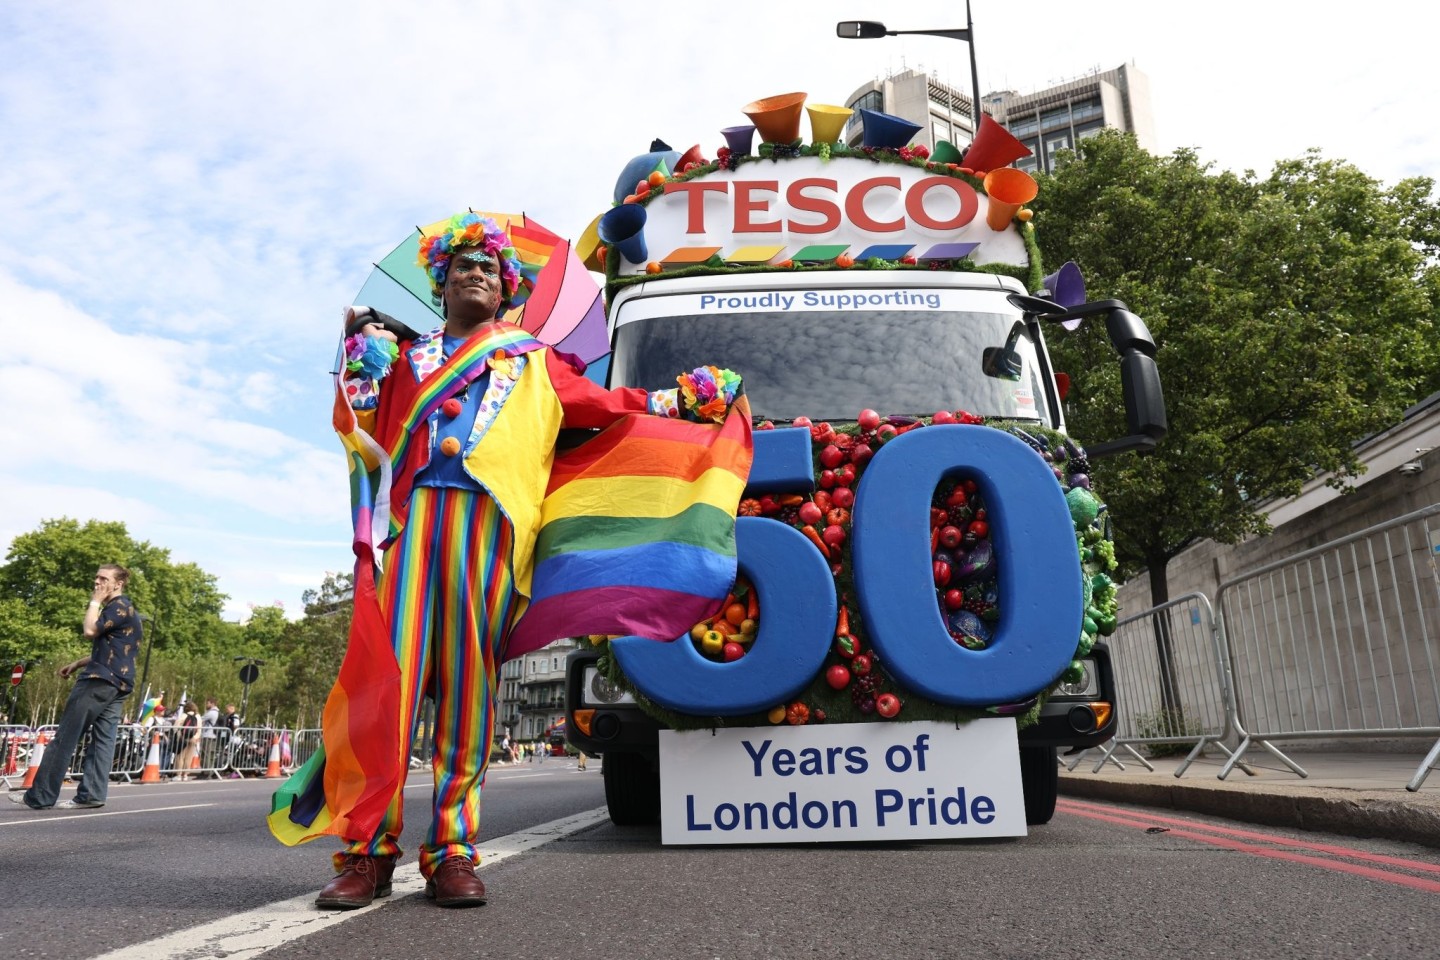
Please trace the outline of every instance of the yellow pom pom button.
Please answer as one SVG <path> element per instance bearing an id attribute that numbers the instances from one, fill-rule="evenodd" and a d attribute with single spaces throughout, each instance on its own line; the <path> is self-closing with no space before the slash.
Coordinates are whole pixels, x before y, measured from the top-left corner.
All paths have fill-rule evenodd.
<path id="1" fill-rule="evenodd" d="M 440 444 L 440 451 L 447 456 L 454 456 L 460 452 L 461 446 L 460 441 L 454 437 L 445 437 Z"/>
<path id="2" fill-rule="evenodd" d="M 445 414 L 452 419 L 459 416 L 462 410 L 462 406 L 459 400 L 454 398 L 446 399 L 442 404 L 442 410 Z"/>

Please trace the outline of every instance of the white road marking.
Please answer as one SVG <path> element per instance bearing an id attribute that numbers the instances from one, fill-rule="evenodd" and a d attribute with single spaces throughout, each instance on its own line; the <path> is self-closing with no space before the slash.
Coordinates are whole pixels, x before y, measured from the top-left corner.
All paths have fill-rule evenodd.
<path id="1" fill-rule="evenodd" d="M 169 811 L 207 807 L 217 805 L 212 803 L 192 804 L 130 810 L 119 810 L 103 812 L 96 812 L 88 811 L 75 814 L 56 814 L 43 817 L 28 817 L 22 820 L 6 821 L 0 821 L 0 827 L 6 826 L 42 824 L 72 819 L 92 819 L 102 817 L 161 811 Z"/>
<path id="2" fill-rule="evenodd" d="M 397 868 L 392 879 L 392 896 L 356 910 L 342 911 L 319 910 L 314 904 L 314 893 L 308 893 L 100 955 L 92 960 L 244 960 L 380 908 L 401 897 L 421 893 L 426 885 L 415 862 Z M 489 866 L 608 820 L 607 809 L 600 807 L 482 843 L 480 851 L 483 866 Z"/>

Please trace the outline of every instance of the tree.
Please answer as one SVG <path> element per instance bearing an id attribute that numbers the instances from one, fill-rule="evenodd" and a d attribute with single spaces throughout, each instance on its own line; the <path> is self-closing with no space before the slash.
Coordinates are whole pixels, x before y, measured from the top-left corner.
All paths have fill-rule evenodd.
<path id="1" fill-rule="evenodd" d="M 20 629 L 0 627 L 0 644 L 13 643 L 20 647 L 16 654 L 45 655 L 58 649 L 62 635 L 77 649 L 88 648 L 80 631 L 96 568 L 107 563 L 118 563 L 132 572 L 127 591 L 141 613 L 154 618 L 147 630 L 158 649 L 173 648 L 202 652 L 222 647 L 231 629 L 219 619 L 226 596 L 219 592 L 216 578 L 190 563 L 172 564 L 168 550 L 131 538 L 124 523 L 62 518 L 42 521 L 38 529 L 15 537 L 0 569 L 0 596 L 23 604 L 28 610 Z"/>
<path id="2" fill-rule="evenodd" d="M 347 645 L 351 618 L 352 574 L 328 574 L 319 589 L 306 591 L 302 596 L 305 606 L 305 615 L 300 621 L 288 623 L 279 643 L 279 650 L 288 665 L 286 683 L 281 698 L 303 718 L 315 718 L 317 722 L 329 691 L 335 680 Z"/>
<path id="3" fill-rule="evenodd" d="M 1076 260 L 1093 292 L 1125 300 L 1147 323 L 1156 339 L 1171 431 L 1153 454 L 1096 463 L 1097 485 L 1113 512 L 1118 553 L 1128 572 L 1146 568 L 1155 605 L 1168 601 L 1167 565 L 1177 554 L 1204 537 L 1226 544 L 1269 530 L 1261 505 L 1269 499 L 1296 495 L 1318 473 L 1331 472 L 1339 486 L 1362 470 L 1351 445 L 1397 422 L 1404 408 L 1439 386 L 1436 340 L 1440 220 L 1430 179 L 1414 178 L 1388 189 L 1350 165 L 1311 154 L 1278 164 L 1268 178 L 1213 171 L 1187 149 L 1159 158 L 1139 148 L 1132 137 L 1109 131 L 1080 143 L 1078 153 L 1040 182 L 1035 221 L 1049 263 Z M 1073 378 L 1066 411 L 1072 431 L 1080 438 L 1109 439 L 1125 433 L 1117 370 L 1102 324 L 1086 324 L 1072 334 L 1052 337 L 1057 366 Z"/>

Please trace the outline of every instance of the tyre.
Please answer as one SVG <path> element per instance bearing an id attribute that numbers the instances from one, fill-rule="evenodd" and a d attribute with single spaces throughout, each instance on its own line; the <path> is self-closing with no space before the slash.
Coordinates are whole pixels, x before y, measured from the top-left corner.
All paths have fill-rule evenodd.
<path id="1" fill-rule="evenodd" d="M 1058 791 L 1058 765 L 1055 747 L 1021 747 L 1020 752 L 1020 764 L 1027 825 L 1040 825 L 1048 823 L 1054 815 Z"/>
<path id="2" fill-rule="evenodd" d="M 608 751 L 604 755 L 602 771 L 607 807 L 612 822 L 619 826 L 648 825 L 658 823 L 660 815 L 660 783 L 658 771 L 653 763 L 642 754 Z"/>

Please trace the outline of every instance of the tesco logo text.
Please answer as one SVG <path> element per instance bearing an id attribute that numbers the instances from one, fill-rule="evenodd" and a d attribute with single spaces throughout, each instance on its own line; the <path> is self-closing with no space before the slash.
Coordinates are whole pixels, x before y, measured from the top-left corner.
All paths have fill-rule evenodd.
<path id="1" fill-rule="evenodd" d="M 692 181 L 666 183 L 664 199 L 684 197 L 687 214 L 687 234 L 706 234 L 705 194 L 714 194 L 731 199 L 732 223 L 722 228 L 737 234 L 791 233 L 796 234 L 826 234 L 836 229 L 843 219 L 862 231 L 874 233 L 900 233 L 906 231 L 908 223 L 934 231 L 955 231 L 969 224 L 978 212 L 977 192 L 966 181 L 944 176 L 924 177 L 904 188 L 900 177 L 880 176 L 859 181 L 842 194 L 837 180 L 811 176 L 789 181 L 782 192 L 779 180 Z M 875 219 L 866 209 L 867 199 L 872 197 L 903 201 L 905 216 L 886 220 Z M 953 196 L 959 203 L 958 213 L 944 219 L 933 216 L 926 208 L 926 197 L 931 194 Z M 803 220 L 792 219 L 793 212 L 814 215 Z M 786 216 L 783 208 L 788 208 L 792 215 Z M 771 209 L 779 204 L 781 211 Z"/>

